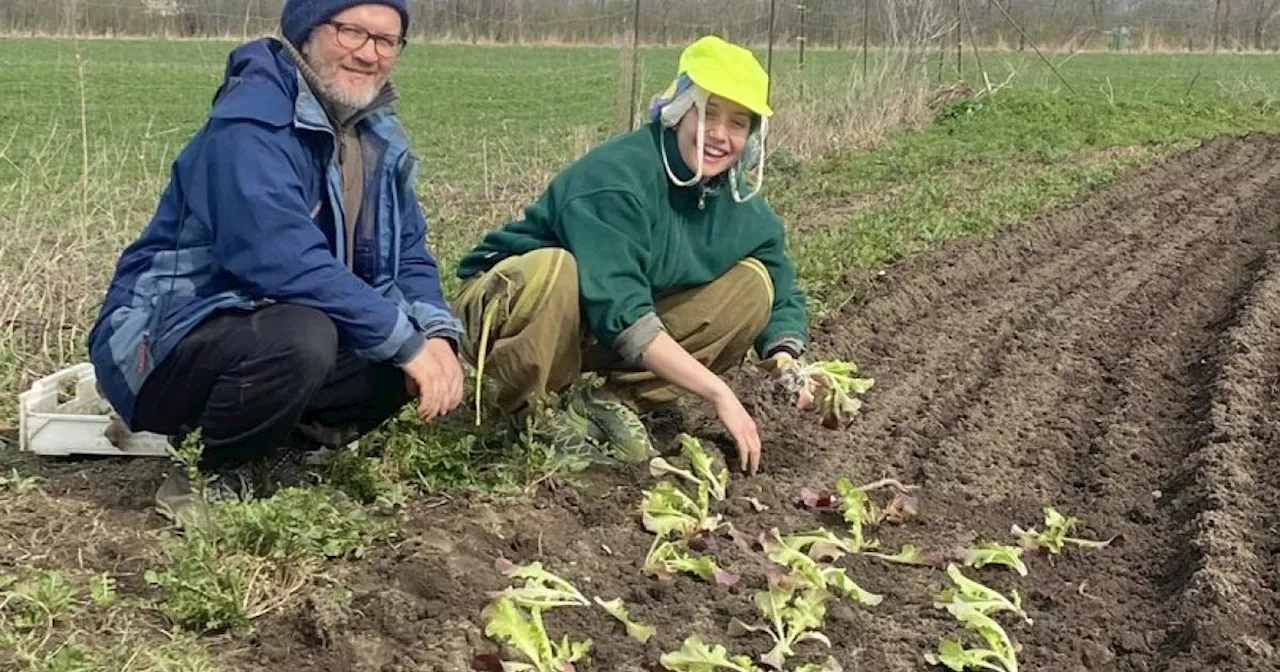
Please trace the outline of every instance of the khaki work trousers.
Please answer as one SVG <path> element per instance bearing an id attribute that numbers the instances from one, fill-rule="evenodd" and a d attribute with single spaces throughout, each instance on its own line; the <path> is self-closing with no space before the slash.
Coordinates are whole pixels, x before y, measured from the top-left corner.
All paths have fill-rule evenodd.
<path id="1" fill-rule="evenodd" d="M 572 254 L 561 248 L 543 248 L 503 260 L 488 271 L 466 280 L 451 307 L 465 325 L 466 334 L 460 348 L 465 359 L 475 367 L 487 310 L 491 312 L 484 375 L 498 384 L 498 404 L 508 412 L 518 411 L 529 402 L 568 387 L 587 371 L 603 375 L 606 389 L 626 401 L 641 406 L 656 406 L 673 402 L 680 390 L 642 367 L 628 366 L 617 354 L 597 344 L 581 319 L 576 262 Z M 655 309 L 668 334 L 705 366 L 719 374 L 741 364 L 770 317 L 774 289 L 766 268 L 757 260 L 749 257 L 710 283 L 658 299 Z"/>

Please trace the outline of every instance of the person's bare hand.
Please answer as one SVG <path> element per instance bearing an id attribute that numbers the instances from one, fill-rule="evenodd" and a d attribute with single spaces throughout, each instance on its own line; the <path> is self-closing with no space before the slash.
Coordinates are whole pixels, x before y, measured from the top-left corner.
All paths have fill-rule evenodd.
<path id="1" fill-rule="evenodd" d="M 716 398 L 714 404 L 719 419 L 735 442 L 742 471 L 752 474 L 757 473 L 760 465 L 762 448 L 756 423 L 733 392 L 727 386 Z"/>
<path id="2" fill-rule="evenodd" d="M 406 390 L 418 398 L 417 414 L 422 421 L 430 421 L 451 411 L 461 402 L 463 394 L 463 376 L 459 360 L 448 342 L 440 338 L 430 338 L 418 354 L 403 366 L 406 378 Z"/>
<path id="3" fill-rule="evenodd" d="M 829 383 L 824 376 L 802 376 L 800 372 L 804 367 L 803 363 L 785 351 L 780 351 L 766 360 L 764 367 L 778 378 L 790 381 L 796 392 L 796 398 L 795 405 L 798 410 L 806 410 L 813 407 L 817 397 Z"/>

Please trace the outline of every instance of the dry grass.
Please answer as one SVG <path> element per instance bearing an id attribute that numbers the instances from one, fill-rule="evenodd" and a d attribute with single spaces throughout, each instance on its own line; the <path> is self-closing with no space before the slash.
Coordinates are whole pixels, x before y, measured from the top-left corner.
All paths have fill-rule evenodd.
<path id="1" fill-rule="evenodd" d="M 0 188 L 0 293 L 7 298 L 0 306 L 0 370 L 5 380 L 23 387 L 32 380 L 74 360 L 81 360 L 85 354 L 84 337 L 112 272 L 116 256 L 154 207 L 160 176 L 124 179 L 117 173 L 128 155 L 139 148 L 121 147 L 90 154 L 82 150 L 82 130 L 52 127 L 35 152 L 26 155 L 21 165 L 8 161 L 7 146 L 0 146 L 0 160 L 20 176 L 17 181 Z M 9 418 L 15 399 L 0 395 L 0 412 Z"/>
<path id="2" fill-rule="evenodd" d="M 776 106 L 787 111 L 773 128 L 772 146 L 787 149 L 799 159 L 809 159 L 837 152 L 876 146 L 891 131 L 920 124 L 928 119 L 933 92 L 929 79 L 928 60 L 937 50 L 941 39 L 955 27 L 947 23 L 936 3 L 929 0 L 907 0 L 896 4 L 888 14 L 887 47 L 877 50 L 877 58 L 852 59 L 844 77 L 826 82 L 822 88 L 806 90 L 804 80 L 788 79 L 780 81 L 775 90 Z"/>
<path id="3" fill-rule="evenodd" d="M 798 159 L 806 160 L 852 149 L 861 149 L 876 146 L 893 130 L 920 125 L 928 119 L 932 88 L 924 72 L 915 72 L 906 61 L 911 57 L 885 59 L 884 65 L 864 79 L 859 72 L 851 74 L 843 90 L 802 93 L 796 85 L 780 86 L 778 104 L 788 106 L 788 113 L 771 126 L 770 146 L 775 149 L 784 148 Z"/>

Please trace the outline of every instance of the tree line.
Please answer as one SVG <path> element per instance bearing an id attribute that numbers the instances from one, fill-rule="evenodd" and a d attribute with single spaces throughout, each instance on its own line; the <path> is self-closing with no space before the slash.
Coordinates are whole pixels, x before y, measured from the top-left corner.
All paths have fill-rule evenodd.
<path id="1" fill-rule="evenodd" d="M 577 43 L 624 43 L 637 38 L 644 44 L 680 44 L 709 32 L 752 44 L 767 44 L 773 27 L 774 43 L 782 47 L 852 48 L 866 39 L 874 47 L 893 43 L 894 14 L 901 11 L 905 0 L 640 0 L 637 25 L 637 0 L 409 0 L 415 19 L 411 32 L 414 39 L 512 43 L 558 42 Z M 1280 0 L 934 0 L 931 10 L 946 20 L 941 41 L 976 41 L 984 47 L 1025 47 L 1028 39 L 1046 48 L 1275 50 L 1280 44 L 1275 28 Z M 274 30 L 283 0 L 8 0 L 0 5 L 0 30 L 10 34 L 113 35 L 185 37 L 246 37 Z"/>

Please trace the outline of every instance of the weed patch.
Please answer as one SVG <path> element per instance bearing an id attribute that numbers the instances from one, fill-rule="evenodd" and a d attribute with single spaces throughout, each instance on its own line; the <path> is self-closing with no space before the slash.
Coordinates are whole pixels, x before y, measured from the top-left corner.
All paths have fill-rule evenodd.
<path id="1" fill-rule="evenodd" d="M 375 542 L 395 534 L 393 524 L 373 519 L 365 510 L 328 488 L 284 489 L 270 498 L 214 505 L 212 519 L 205 525 L 189 527 L 182 536 L 168 535 L 162 541 L 165 566 L 147 572 L 146 580 L 166 593 L 160 609 L 174 622 L 193 631 L 247 630 L 255 620 L 280 608 L 322 574 L 324 561 L 360 557 Z"/>
<path id="2" fill-rule="evenodd" d="M 157 639 L 155 625 L 147 620 L 140 600 L 122 597 L 117 591 L 115 578 L 106 573 L 77 577 L 63 571 L 27 568 L 10 575 L 0 575 L 0 668 L 17 672 L 97 672 L 103 670 L 126 672 L 213 672 L 213 667 L 201 644 L 191 634 L 173 633 Z"/>

